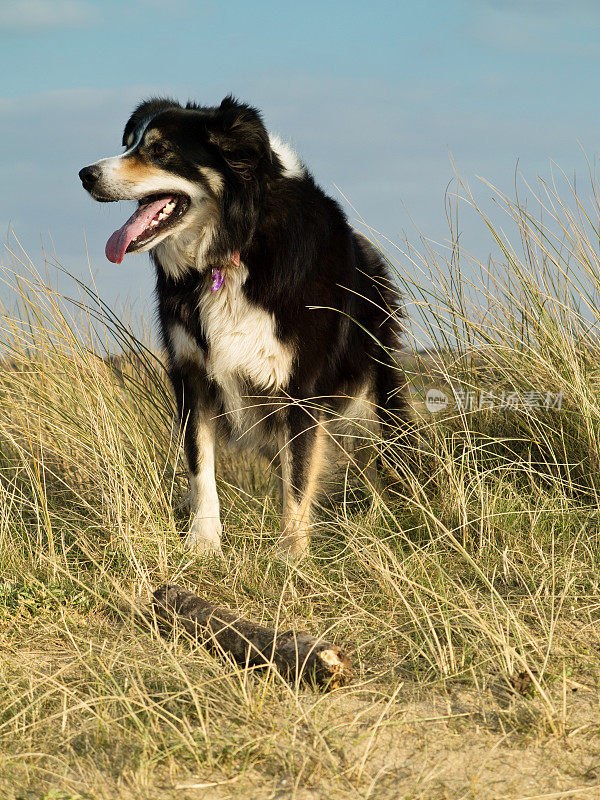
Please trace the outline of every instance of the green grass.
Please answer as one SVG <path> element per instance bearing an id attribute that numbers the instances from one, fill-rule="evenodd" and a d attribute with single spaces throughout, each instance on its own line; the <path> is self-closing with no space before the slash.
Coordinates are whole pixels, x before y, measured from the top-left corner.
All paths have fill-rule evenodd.
<path id="1" fill-rule="evenodd" d="M 69 301 L 43 280 L 20 249 L 9 255 L 3 271 L 17 302 L 0 317 L 0 344 L 5 355 L 0 384 L 0 798 L 130 798 L 195 797 L 401 798 L 596 797 L 600 780 L 600 666 L 599 371 L 594 327 L 599 311 L 598 205 L 593 198 L 587 210 L 567 185 L 568 205 L 552 187 L 540 187 L 541 224 L 523 202 L 498 197 L 514 229 L 508 238 L 481 213 L 502 263 L 480 266 L 475 281 L 458 246 L 388 253 L 399 282 L 435 346 L 434 355 L 403 357 L 413 383 L 421 387 L 562 391 L 562 408 L 484 409 L 461 414 L 452 402 L 443 413 L 430 414 L 414 399 L 425 459 L 415 461 L 402 488 L 378 491 L 348 463 L 339 464 L 315 518 L 311 556 L 299 565 L 277 559 L 278 503 L 269 464 L 249 454 L 222 456 L 217 475 L 225 528 L 224 560 L 191 557 L 180 545 L 187 518 L 175 509 L 186 493 L 185 468 L 172 422 L 174 406 L 159 354 L 142 342 L 89 290 Z M 326 635 L 349 650 L 357 671 L 353 686 L 327 694 L 284 683 L 275 672 L 243 670 L 180 636 L 164 637 L 144 614 L 151 590 L 168 579 L 264 623 Z M 399 443 L 388 436 L 379 445 L 390 461 L 399 457 Z M 120 359 L 105 358 L 118 347 Z"/>

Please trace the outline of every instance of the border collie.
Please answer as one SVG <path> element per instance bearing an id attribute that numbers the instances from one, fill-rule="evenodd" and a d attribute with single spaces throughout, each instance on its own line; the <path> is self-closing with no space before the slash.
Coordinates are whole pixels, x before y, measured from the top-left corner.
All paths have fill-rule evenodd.
<path id="1" fill-rule="evenodd" d="M 190 478 L 191 521 L 185 544 L 197 552 L 220 551 L 222 530 L 215 478 L 215 446 L 220 436 L 278 455 L 282 505 L 281 544 L 290 555 L 301 556 L 308 550 L 311 510 L 335 419 L 354 417 L 362 427 L 368 421 L 384 430 L 405 428 L 409 418 L 404 376 L 393 356 L 399 345 L 401 308 L 384 259 L 366 239 L 352 229 L 339 205 L 316 185 L 311 175 L 289 146 L 267 133 L 259 111 L 228 96 L 216 108 L 159 98 L 147 100 L 136 107 L 123 132 L 124 153 L 99 160 L 78 173 L 85 188 L 96 201 L 135 200 L 139 207 L 105 245 L 108 260 L 120 264 L 126 253 L 149 251 L 156 270 L 156 289 L 161 333 L 168 356 L 168 370 L 176 398 Z"/>

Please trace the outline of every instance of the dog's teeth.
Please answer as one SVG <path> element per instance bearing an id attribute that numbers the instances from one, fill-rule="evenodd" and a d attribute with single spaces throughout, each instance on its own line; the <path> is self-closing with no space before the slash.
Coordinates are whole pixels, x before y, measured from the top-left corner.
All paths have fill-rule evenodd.
<path id="1" fill-rule="evenodd" d="M 166 204 L 156 217 L 151 220 L 148 227 L 156 227 L 159 223 L 161 221 L 167 218 L 173 210 L 177 204 L 173 201 L 171 201 Z"/>

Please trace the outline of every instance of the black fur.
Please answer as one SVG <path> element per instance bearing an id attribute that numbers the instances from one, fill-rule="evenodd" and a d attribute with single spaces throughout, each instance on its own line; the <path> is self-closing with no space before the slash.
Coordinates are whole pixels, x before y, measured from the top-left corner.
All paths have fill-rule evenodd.
<path id="1" fill-rule="evenodd" d="M 204 144 L 210 156 L 212 145 L 222 154 L 221 170 L 226 179 L 217 238 L 211 246 L 206 260 L 217 267 L 225 262 L 233 251 L 239 251 L 250 275 L 243 288 L 249 300 L 275 315 L 278 335 L 298 347 L 295 369 L 287 389 L 294 398 L 330 397 L 356 389 L 370 369 L 377 373 L 377 397 L 383 416 L 390 414 L 406 415 L 406 404 L 403 392 L 405 379 L 393 356 L 399 345 L 401 308 L 384 259 L 370 243 L 351 229 L 340 206 L 317 186 L 308 172 L 300 179 L 281 179 L 282 168 L 276 155 L 270 149 L 267 133 L 257 111 L 227 98 L 217 110 L 187 105 L 201 125 L 193 124 L 193 130 L 206 129 Z M 166 329 L 173 321 L 182 321 L 204 347 L 201 321 L 197 315 L 198 295 L 204 288 L 206 277 L 195 272 L 175 281 L 164 274 L 159 260 L 153 256 L 157 270 L 157 283 L 161 328 Z M 153 121 L 155 127 L 166 127 L 186 118 L 164 112 Z M 213 166 L 218 163 L 218 158 L 204 158 L 201 163 Z M 191 171 L 183 166 L 178 172 L 187 178 Z"/>

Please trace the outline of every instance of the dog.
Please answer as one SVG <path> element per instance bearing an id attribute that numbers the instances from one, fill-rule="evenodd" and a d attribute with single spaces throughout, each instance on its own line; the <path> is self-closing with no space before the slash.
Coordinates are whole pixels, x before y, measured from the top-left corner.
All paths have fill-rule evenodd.
<path id="1" fill-rule="evenodd" d="M 409 418 L 405 378 L 395 359 L 402 332 L 402 308 L 385 260 L 368 240 L 353 230 L 338 203 L 321 190 L 291 147 L 268 133 L 258 110 L 229 96 L 214 108 L 160 98 L 145 100 L 133 112 L 123 131 L 123 153 L 97 161 L 78 172 L 83 186 L 97 202 L 137 201 L 138 209 L 106 243 L 106 257 L 117 264 L 129 253 L 149 251 L 156 270 L 156 293 L 161 334 L 183 434 L 183 444 L 189 471 L 191 519 L 185 545 L 199 553 L 220 552 L 222 528 L 215 476 L 215 449 L 220 437 L 278 456 L 282 501 L 281 546 L 290 556 L 303 557 L 309 548 L 312 509 L 336 418 L 367 420 L 384 432 L 406 428 Z"/>

